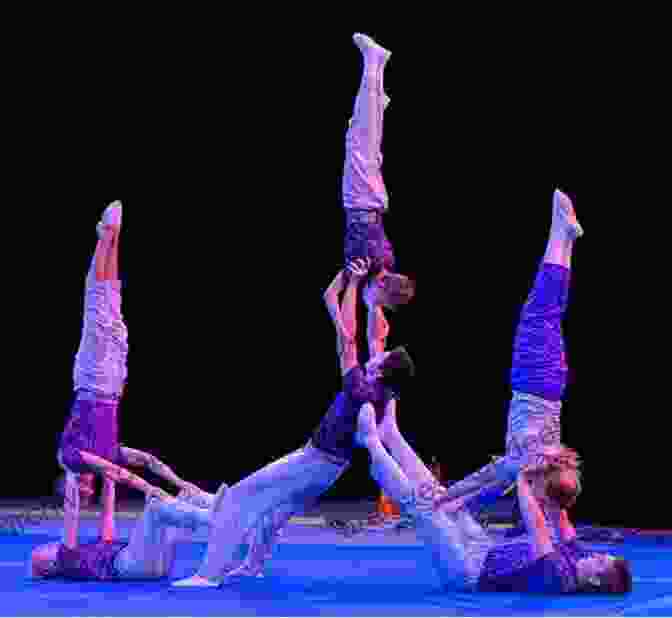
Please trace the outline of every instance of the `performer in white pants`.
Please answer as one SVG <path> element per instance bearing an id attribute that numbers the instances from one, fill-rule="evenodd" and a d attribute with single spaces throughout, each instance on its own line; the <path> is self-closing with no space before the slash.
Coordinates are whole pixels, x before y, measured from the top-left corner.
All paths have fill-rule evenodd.
<path id="1" fill-rule="evenodd" d="M 86 461 L 83 452 L 122 466 L 144 466 L 183 489 L 198 493 L 199 489 L 177 477 L 170 468 L 148 453 L 121 446 L 118 441 L 118 407 L 124 392 L 127 376 L 128 334 L 121 310 L 121 285 L 118 261 L 123 206 L 117 200 L 107 207 L 97 228 L 98 240 L 86 280 L 82 336 L 75 360 L 73 374 L 75 394 L 69 417 L 61 437 L 57 459 L 66 472 L 64 513 L 66 522 L 65 528 L 71 536 L 69 542 L 74 543 L 77 537 L 80 501 L 80 485 L 86 488 L 85 478 L 100 470 L 96 465 Z M 114 539 L 114 511 L 115 493 L 113 481 L 107 476 L 103 476 L 101 539 L 110 542 Z"/>
<path id="2" fill-rule="evenodd" d="M 545 463 L 540 466 L 524 466 L 517 475 L 517 493 L 528 536 L 521 542 L 500 541 L 489 535 L 472 517 L 465 505 L 465 499 L 447 500 L 445 490 L 408 445 L 397 441 L 391 453 L 384 447 L 375 422 L 375 410 L 365 403 L 359 417 L 358 440 L 368 448 L 371 459 L 371 473 L 385 493 L 399 503 L 404 511 L 413 518 L 418 536 L 428 549 L 443 586 L 452 590 L 553 593 L 570 593 L 583 591 L 597 593 L 624 593 L 632 589 L 629 562 L 604 553 L 592 552 L 576 541 L 576 534 L 564 509 L 560 524 L 560 538 L 554 541 L 543 508 L 553 500 L 549 495 L 549 488 L 564 483 L 567 471 Z"/>
<path id="3" fill-rule="evenodd" d="M 356 340 L 354 336 L 345 341 L 339 339 L 339 346 L 343 388 L 306 445 L 283 458 L 272 463 L 232 486 L 213 515 L 211 532 L 205 558 L 195 576 L 175 583 L 179 586 L 216 586 L 237 576 L 255 576 L 262 573 L 264 562 L 270 553 L 275 535 L 292 514 L 302 512 L 323 494 L 341 475 L 348 466 L 354 450 L 357 415 L 363 403 L 368 402 L 382 415 L 388 403 L 396 397 L 405 378 L 413 373 L 412 361 L 403 348 L 376 355 L 363 366 L 359 364 Z M 357 314 L 356 309 L 359 283 L 367 273 L 367 264 L 361 261 L 350 266 L 350 277 L 341 308 L 347 331 L 357 335 Z M 251 529 L 257 532 L 257 544 L 241 565 L 237 557 Z M 292 390 L 292 397 L 296 399 L 301 394 Z"/>
<path id="4" fill-rule="evenodd" d="M 84 579 L 101 580 L 153 579 L 168 576 L 175 559 L 175 544 L 178 539 L 178 528 L 194 531 L 202 526 L 210 527 L 210 509 L 197 506 L 193 503 L 197 498 L 176 499 L 131 473 L 103 459 L 84 453 L 83 457 L 87 464 L 95 466 L 112 482 L 123 482 L 145 493 L 147 497 L 145 509 L 135 525 L 128 542 L 112 542 L 102 540 L 81 544 L 69 528 L 73 523 L 67 519 L 62 541 L 40 545 L 33 550 L 29 564 L 29 577 L 56 577 L 80 580 Z M 216 497 L 205 494 L 201 497 L 215 508 L 227 491 L 224 484 Z"/>
<path id="5" fill-rule="evenodd" d="M 552 222 L 545 254 L 540 265 L 534 284 L 522 311 L 514 343 L 511 382 L 513 395 L 509 410 L 506 440 L 506 454 L 459 482 L 447 488 L 446 499 L 454 499 L 468 495 L 474 496 L 471 505 L 476 507 L 496 498 L 508 486 L 515 482 L 518 473 L 524 465 L 541 465 L 547 457 L 561 458 L 564 465 L 575 470 L 579 466 L 571 451 L 561 446 L 561 406 L 566 385 L 568 368 L 562 331 L 562 321 L 568 305 L 572 255 L 575 240 L 583 234 L 570 199 L 557 189 L 553 195 Z M 553 537 L 557 540 L 560 512 L 548 510 L 549 524 Z M 568 502 L 572 502 L 580 488 L 572 482 L 563 488 L 559 487 Z"/>
<path id="6" fill-rule="evenodd" d="M 344 251 L 345 265 L 360 259 L 367 260 L 368 268 L 363 299 L 368 310 L 367 333 L 370 358 L 383 351 L 381 340 L 385 338 L 389 329 L 382 308 L 393 308 L 410 302 L 415 294 L 415 284 L 411 279 L 396 272 L 396 260 L 393 247 L 386 234 L 383 224 L 383 216 L 388 210 L 388 196 L 382 173 L 383 116 L 389 101 L 383 86 L 384 69 L 392 54 L 364 34 L 355 34 L 352 39 L 362 54 L 363 64 L 361 79 L 345 140 L 345 157 L 342 184 L 342 200 L 345 217 Z M 340 338 L 346 340 L 352 337 L 345 326 L 339 310 L 339 295 L 343 293 L 348 283 L 348 269 L 338 273 L 324 295 L 325 302 Z"/>

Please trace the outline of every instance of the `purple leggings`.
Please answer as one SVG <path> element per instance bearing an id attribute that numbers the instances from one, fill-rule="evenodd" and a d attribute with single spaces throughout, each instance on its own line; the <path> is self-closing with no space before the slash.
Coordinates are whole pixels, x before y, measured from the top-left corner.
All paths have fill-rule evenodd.
<path id="1" fill-rule="evenodd" d="M 568 368 L 566 362 L 561 322 L 567 307 L 570 276 L 570 269 L 554 264 L 545 263 L 540 267 L 532 290 L 523 308 L 515 339 L 511 375 L 511 384 L 512 390 L 537 396 L 550 401 L 561 401 L 566 385 Z"/>

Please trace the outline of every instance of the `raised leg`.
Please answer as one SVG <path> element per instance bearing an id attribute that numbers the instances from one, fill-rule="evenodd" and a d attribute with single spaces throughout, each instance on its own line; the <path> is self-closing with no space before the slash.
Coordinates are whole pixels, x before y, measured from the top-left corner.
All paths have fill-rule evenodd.
<path id="1" fill-rule="evenodd" d="M 387 210 L 387 196 L 381 175 L 382 157 L 381 150 L 383 126 L 383 115 L 387 99 L 383 91 L 383 73 L 391 53 L 379 46 L 367 36 L 357 34 L 352 38 L 362 53 L 364 64 L 360 86 L 356 98 L 352 117 L 346 138 L 346 157 L 343 184 L 344 207 L 368 210 Z"/>
<path id="2" fill-rule="evenodd" d="M 342 473 L 346 466 L 338 465 L 327 460 L 315 449 L 307 447 L 299 450 L 265 467 L 228 489 L 222 496 L 218 496 L 213 512 L 211 532 L 206 554 L 196 577 L 183 580 L 174 585 L 201 585 L 207 581 L 215 584 L 239 565 L 237 555 L 249 530 L 256 525 L 262 515 L 289 503 L 303 504 L 326 491 Z"/>
<path id="3" fill-rule="evenodd" d="M 194 530 L 200 526 L 209 526 L 208 511 L 174 499 L 158 500 L 153 498 L 148 501 L 142 514 L 138 519 L 130 536 L 129 543 L 121 560 L 121 569 L 123 577 L 146 577 L 150 578 L 166 576 L 170 571 L 175 557 L 176 528 L 181 528 Z"/>
<path id="4" fill-rule="evenodd" d="M 127 331 L 121 315 L 121 294 L 118 270 L 118 242 L 121 218 L 121 205 L 116 201 L 105 210 L 102 221 L 98 226 L 99 239 L 86 280 L 82 336 L 76 357 L 74 371 L 75 389 L 88 390 L 114 398 L 120 396 L 126 375 Z"/>
<path id="5" fill-rule="evenodd" d="M 95 271 L 95 279 L 99 281 L 118 281 L 118 246 L 122 217 L 122 206 L 120 201 L 113 201 L 105 210 L 97 227 L 99 240 L 90 271 L 89 278 Z"/>
<path id="6" fill-rule="evenodd" d="M 388 198 L 382 175 L 382 156 L 381 149 L 383 129 L 383 115 L 387 99 L 383 91 L 383 72 L 390 53 L 365 36 L 357 33 L 353 38 L 362 53 L 364 64 L 360 86 L 355 102 L 353 113 L 346 136 L 346 151 L 342 185 L 343 205 L 346 212 L 346 230 L 344 243 L 345 262 L 367 257 L 372 259 L 372 272 L 394 269 L 394 255 L 392 247 L 385 234 L 382 222 L 382 213 L 388 209 Z"/>
<path id="7" fill-rule="evenodd" d="M 107 229 L 99 224 L 98 232 L 99 236 L 87 277 L 87 284 L 90 284 L 107 280 L 107 269 L 109 252 L 114 240 L 115 232 L 111 229 Z"/>
<path id="8" fill-rule="evenodd" d="M 157 515 L 159 505 L 158 500 L 151 499 L 147 503 L 143 512 L 136 522 L 129 539 L 129 544 L 125 550 L 122 565 L 125 576 L 142 577 L 159 577 L 168 573 L 174 559 L 174 538 L 167 538 L 171 535 L 167 526 L 159 523 Z"/>
<path id="9" fill-rule="evenodd" d="M 561 401 L 566 384 L 567 368 L 561 322 L 567 307 L 572 253 L 574 240 L 582 234 L 570 198 L 556 190 L 553 202 L 553 218 L 546 252 L 528 299 L 523 307 L 514 343 L 511 382 L 513 391 L 533 395 L 552 402 Z"/>
<path id="10" fill-rule="evenodd" d="M 87 283 L 91 284 L 95 281 L 118 280 L 118 274 L 117 257 L 119 232 L 121 224 L 121 203 L 117 201 L 110 204 L 105 210 L 101 221 L 97 227 L 99 240 L 96 247 L 87 278 Z"/>
<path id="11" fill-rule="evenodd" d="M 295 513 L 302 512 L 309 508 L 312 501 L 297 504 L 291 501 L 265 513 L 260 517 L 253 528 L 249 530 L 245 540 L 248 546 L 247 554 L 241 566 L 228 573 L 226 578 L 243 577 L 262 577 L 265 562 L 270 559 L 277 544 L 277 540 L 280 532 Z"/>
<path id="12" fill-rule="evenodd" d="M 105 276 L 106 280 L 113 281 L 119 281 L 119 265 L 118 261 L 119 251 L 120 227 L 112 225 L 107 226 L 112 229 L 113 234 L 109 248 L 107 258 Z"/>
<path id="13" fill-rule="evenodd" d="M 544 263 L 551 264 L 556 264 L 570 270 L 574 241 L 583 234 L 583 230 L 577 219 L 572 202 L 568 196 L 556 189 L 553 199 L 553 214 L 552 225 L 544 258 Z"/>
<path id="14" fill-rule="evenodd" d="M 509 412 L 505 457 L 497 459 L 472 475 L 448 488 L 448 496 L 455 498 L 486 488 L 490 494 L 494 485 L 500 484 L 502 491 L 514 480 L 521 464 L 542 456 L 547 447 L 560 444 L 560 420 L 561 400 L 566 384 L 567 368 L 561 324 L 567 306 L 571 260 L 574 240 L 583 233 L 568 197 L 557 190 L 554 195 L 552 223 L 545 255 L 529 296 L 522 310 L 514 343 L 511 382 L 514 393 Z"/>
<path id="15" fill-rule="evenodd" d="M 438 481 L 408 443 L 399 430 L 396 417 L 396 405 L 392 402 L 386 411 L 385 415 L 377 430 L 380 437 L 392 456 L 400 466 L 405 476 L 412 482 L 419 485 L 424 483 L 432 484 Z"/>
<path id="16" fill-rule="evenodd" d="M 371 408 L 364 406 L 358 420 L 358 433 L 362 442 L 368 450 L 371 458 L 371 473 L 385 494 L 397 501 L 416 521 L 416 533 L 431 552 L 434 565 L 444 584 L 460 588 L 467 588 L 471 585 L 480 568 L 479 560 L 483 554 L 481 548 L 487 535 L 463 511 L 451 517 L 435 506 L 440 498 L 432 490 L 436 485 L 424 487 L 417 482 L 410 479 L 391 455 L 384 448 L 375 426 L 375 416 Z M 410 452 L 402 455 L 411 464 L 410 469 L 419 472 L 419 459 L 408 446 Z M 479 543 L 479 552 L 472 551 L 473 543 Z M 473 542 L 469 537 L 470 534 L 474 536 Z M 423 470 L 422 477 L 427 476 Z"/>

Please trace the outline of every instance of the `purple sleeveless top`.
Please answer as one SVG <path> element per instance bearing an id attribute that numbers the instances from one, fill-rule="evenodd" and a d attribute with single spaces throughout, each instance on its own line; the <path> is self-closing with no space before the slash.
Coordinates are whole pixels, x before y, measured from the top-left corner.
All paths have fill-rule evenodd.
<path id="1" fill-rule="evenodd" d="M 105 580 L 118 578 L 119 574 L 114 566 L 114 562 L 119 552 L 126 547 L 127 543 L 118 542 L 108 543 L 98 541 L 98 542 L 83 544 L 74 549 L 70 549 L 63 545 L 59 546 L 54 576 L 82 580 Z"/>
<path id="2" fill-rule="evenodd" d="M 313 446 L 329 454 L 347 461 L 351 459 L 355 447 L 354 438 L 356 431 L 358 415 L 362 405 L 367 402 L 372 404 L 376 411 L 376 417 L 377 423 L 381 420 L 387 403 L 395 397 L 393 391 L 377 381 L 369 385 L 365 380 L 365 373 L 361 366 L 357 365 L 349 371 L 343 378 L 343 390 L 337 396 L 318 427 L 314 432 L 312 438 Z"/>
<path id="3" fill-rule="evenodd" d="M 488 553 L 478 583 L 478 590 L 485 592 L 526 592 L 549 593 L 571 593 L 577 591 L 576 564 L 581 557 L 587 555 L 574 540 L 570 542 L 554 544 L 554 551 L 536 560 L 532 558 L 532 545 L 526 542 L 506 543 L 493 547 Z"/>

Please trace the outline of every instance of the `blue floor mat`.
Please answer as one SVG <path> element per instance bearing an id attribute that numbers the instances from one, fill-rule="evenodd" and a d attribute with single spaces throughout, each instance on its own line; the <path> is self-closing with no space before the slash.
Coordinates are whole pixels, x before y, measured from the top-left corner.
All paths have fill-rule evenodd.
<path id="1" fill-rule="evenodd" d="M 178 547 L 176 564 L 170 579 L 151 582 L 76 582 L 57 580 L 30 580 L 26 578 L 25 561 L 36 544 L 58 539 L 58 524 L 42 525 L 40 533 L 0 536 L 0 616 L 391 616 L 672 616 L 672 538 L 629 535 L 617 546 L 594 544 L 595 549 L 606 550 L 631 560 L 635 579 L 633 592 L 627 596 L 587 595 L 545 596 L 494 593 L 488 594 L 447 593 L 441 590 L 428 556 L 411 531 L 361 534 L 349 539 L 330 529 L 305 526 L 289 526 L 273 558 L 268 565 L 266 577 L 239 582 L 228 587 L 200 589 L 170 588 L 170 580 L 193 574 L 205 549 L 204 542 L 182 543 Z M 129 533 L 120 525 L 120 537 Z"/>

